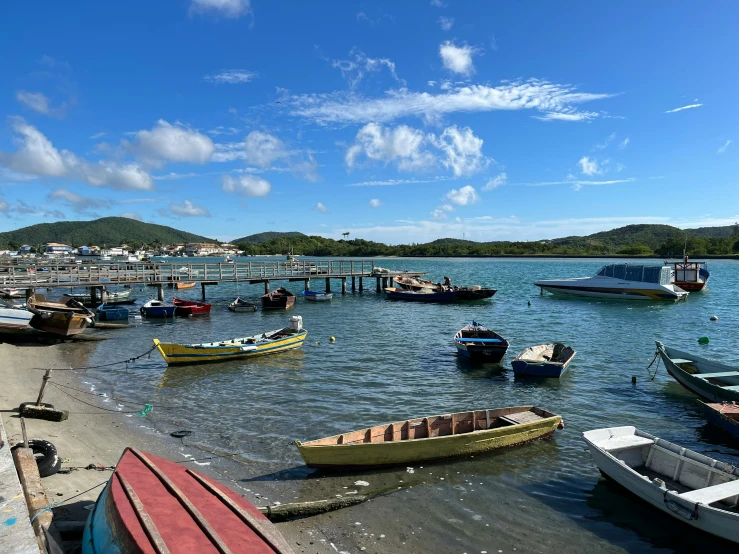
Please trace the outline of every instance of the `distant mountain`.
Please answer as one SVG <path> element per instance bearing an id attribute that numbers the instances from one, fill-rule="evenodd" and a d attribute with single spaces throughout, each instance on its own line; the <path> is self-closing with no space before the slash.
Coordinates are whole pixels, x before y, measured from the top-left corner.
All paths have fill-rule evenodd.
<path id="1" fill-rule="evenodd" d="M 239 244 L 244 243 L 261 244 L 275 239 L 284 238 L 306 237 L 305 234 L 298 232 L 273 232 L 263 232 L 232 240 L 230 244 Z"/>
<path id="2" fill-rule="evenodd" d="M 106 217 L 91 221 L 64 221 L 53 223 L 39 224 L 11 231 L 0 233 L 0 246 L 16 248 L 26 244 L 36 247 L 53 241 L 74 246 L 90 245 L 105 246 L 118 246 L 126 242 L 129 246 L 150 245 L 156 242 L 164 244 L 195 242 L 216 242 L 211 239 L 162 225 L 147 223 L 123 217 Z"/>
<path id="3" fill-rule="evenodd" d="M 719 227 L 709 227 L 682 230 L 674 226 L 653 224 L 641 224 L 622 227 L 608 231 L 596 233 L 586 236 L 572 236 L 550 240 L 553 245 L 577 248 L 584 248 L 596 246 L 601 246 L 615 250 L 621 248 L 637 244 L 641 244 L 653 250 L 663 244 L 673 240 L 682 240 L 686 237 L 713 238 L 728 238 L 733 236 L 733 226 Z"/>

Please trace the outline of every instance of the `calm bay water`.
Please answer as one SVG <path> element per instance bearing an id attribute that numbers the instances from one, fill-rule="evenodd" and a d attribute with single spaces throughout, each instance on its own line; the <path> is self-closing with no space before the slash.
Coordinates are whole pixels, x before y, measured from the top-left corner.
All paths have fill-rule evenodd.
<path id="1" fill-rule="evenodd" d="M 709 547 L 715 552 L 730 551 L 730 546 L 700 534 L 683 530 L 672 519 L 646 507 L 601 479 L 579 435 L 586 429 L 631 424 L 670 441 L 738 465 L 739 453 L 729 439 L 706 425 L 692 395 L 684 390 L 661 368 L 652 382 L 645 369 L 654 355 L 654 340 L 728 362 L 738 362 L 737 339 L 739 274 L 736 261 L 712 261 L 709 290 L 691 295 L 685 303 L 666 304 L 542 297 L 532 283 L 537 279 L 591 275 L 605 260 L 456 259 L 375 260 L 382 267 L 426 271 L 435 282 L 448 274 L 456 284 L 480 284 L 500 289 L 491 301 L 462 305 L 426 305 L 389 301 L 374 292 L 375 279 L 366 279 L 364 294 L 336 294 L 330 304 L 309 304 L 301 298 L 290 312 L 229 313 L 226 306 L 236 296 L 259 298 L 263 285 L 223 285 L 207 289 L 214 306 L 210 317 L 145 322 L 112 334 L 113 339 L 90 346 L 89 364 L 105 363 L 147 351 L 154 336 L 165 342 L 204 342 L 257 333 L 286 326 L 289 315 L 301 315 L 309 334 L 303 350 L 254 360 L 168 369 L 156 353 L 125 369 L 88 371 L 87 378 L 115 396 L 162 406 L 144 421 L 159 430 L 192 429 L 186 443 L 219 453 L 235 454 L 241 463 L 228 469 L 228 478 L 250 492 L 257 491 L 281 502 L 332 497 L 358 478 L 370 482 L 370 489 L 414 486 L 371 504 L 380 514 L 375 525 L 385 524 L 408 540 L 407 551 L 446 552 L 479 552 L 497 545 L 518 545 L 517 551 L 688 552 Z M 291 441 L 311 439 L 408 417 L 531 403 L 563 415 L 566 427 L 554 439 L 471 459 L 431 464 L 410 473 L 405 468 L 330 477 L 306 469 Z M 562 380 L 522 380 L 514 377 L 508 363 L 524 347 L 557 340 L 574 346 L 578 355 Z M 457 359 L 452 334 L 473 319 L 497 331 L 512 342 L 504 366 L 472 366 Z M 424 542 L 394 520 L 434 530 L 433 541 Z M 153 296 L 155 289 L 135 290 L 140 301 Z M 179 295 L 197 300 L 200 288 Z M 323 279 L 312 279 L 313 290 L 324 288 Z M 698 345 L 700 336 L 710 336 L 710 345 Z M 299 293 L 299 282 L 287 287 Z"/>

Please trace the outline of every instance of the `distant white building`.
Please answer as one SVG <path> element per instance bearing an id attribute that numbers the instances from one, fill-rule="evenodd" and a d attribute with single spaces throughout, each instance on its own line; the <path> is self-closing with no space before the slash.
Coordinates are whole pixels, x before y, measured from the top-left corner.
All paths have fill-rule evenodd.
<path id="1" fill-rule="evenodd" d="M 57 243 L 47 243 L 44 249 L 44 253 L 49 256 L 60 256 L 71 255 L 73 251 L 72 247 L 68 245 Z"/>
<path id="2" fill-rule="evenodd" d="M 195 256 L 199 257 L 203 256 L 207 256 L 215 254 L 219 254 L 223 252 L 222 248 L 218 245 L 213 243 L 188 243 L 186 249 L 186 254 L 189 256 Z"/>

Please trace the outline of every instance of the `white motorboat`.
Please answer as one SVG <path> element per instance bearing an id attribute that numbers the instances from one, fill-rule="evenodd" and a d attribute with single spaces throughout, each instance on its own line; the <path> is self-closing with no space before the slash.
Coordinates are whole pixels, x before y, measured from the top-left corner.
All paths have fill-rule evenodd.
<path id="1" fill-rule="evenodd" d="M 656 266 L 634 265 L 626 264 L 609 264 L 604 266 L 592 277 L 544 280 L 533 283 L 542 289 L 557 295 L 634 300 L 645 300 L 678 301 L 687 297 L 688 293 L 672 283 L 672 271 L 670 267 Z"/>
<path id="2" fill-rule="evenodd" d="M 681 522 L 730 541 L 739 543 L 739 468 L 716 460 L 651 435 L 632 426 L 625 426 L 586 431 L 583 435 L 595 463 L 603 475 L 607 476 L 637 496 Z"/>
<path id="3" fill-rule="evenodd" d="M 27 310 L 0 306 L 0 329 L 23 329 L 28 327 L 30 321 L 34 314 Z"/>

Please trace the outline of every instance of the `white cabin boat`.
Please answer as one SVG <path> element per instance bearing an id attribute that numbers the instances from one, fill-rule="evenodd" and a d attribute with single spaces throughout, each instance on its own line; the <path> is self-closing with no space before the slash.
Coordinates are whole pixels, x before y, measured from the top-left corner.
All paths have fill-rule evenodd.
<path id="1" fill-rule="evenodd" d="M 542 289 L 557 295 L 634 300 L 647 300 L 676 301 L 687 298 L 688 293 L 672 283 L 672 271 L 670 267 L 623 264 L 609 264 L 604 266 L 592 277 L 545 280 L 538 281 L 534 284 Z"/>
<path id="2" fill-rule="evenodd" d="M 591 430 L 582 434 L 589 447 L 592 458 L 602 474 L 612 479 L 642 499 L 681 522 L 739 544 L 739 468 L 713 459 L 651 435 L 632 426 Z"/>

